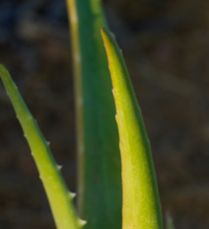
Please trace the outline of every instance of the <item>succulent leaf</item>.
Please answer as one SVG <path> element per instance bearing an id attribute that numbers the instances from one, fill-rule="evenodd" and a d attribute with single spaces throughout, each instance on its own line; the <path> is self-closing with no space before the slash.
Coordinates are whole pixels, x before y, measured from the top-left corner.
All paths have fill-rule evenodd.
<path id="1" fill-rule="evenodd" d="M 88 223 L 85 227 L 87 229 L 106 229 L 108 228 L 121 229 L 121 183 L 120 156 L 118 142 L 117 127 L 114 118 L 115 111 L 113 97 L 111 91 L 111 83 L 105 53 L 100 34 L 100 27 L 106 24 L 104 19 L 100 0 L 67 0 L 68 11 L 69 15 L 74 67 L 75 98 L 76 102 L 77 135 L 78 158 L 78 206 L 79 212 L 83 218 L 87 219 Z"/>
<path id="2" fill-rule="evenodd" d="M 144 125 L 141 112 L 136 99 L 132 85 L 130 81 L 129 74 L 120 50 L 111 34 L 105 30 L 101 31 L 108 60 L 116 109 L 116 118 L 119 134 L 122 165 L 122 190 L 123 200 L 122 221 L 123 229 L 134 229 L 138 228 L 143 229 L 162 229 L 162 222 L 160 204 L 155 174 L 150 145 Z"/>
<path id="3" fill-rule="evenodd" d="M 39 175 L 45 189 L 49 202 L 55 221 L 56 225 L 58 229 L 78 229 L 82 227 L 78 222 L 78 217 L 77 217 L 66 185 L 60 173 L 60 166 L 56 164 L 48 144 L 40 130 L 36 121 L 33 117 L 19 92 L 15 84 L 11 78 L 9 73 L 3 65 L 0 65 L 0 77 L 3 83 L 7 93 L 10 99 L 25 136 L 30 148 L 37 167 L 39 172 Z"/>

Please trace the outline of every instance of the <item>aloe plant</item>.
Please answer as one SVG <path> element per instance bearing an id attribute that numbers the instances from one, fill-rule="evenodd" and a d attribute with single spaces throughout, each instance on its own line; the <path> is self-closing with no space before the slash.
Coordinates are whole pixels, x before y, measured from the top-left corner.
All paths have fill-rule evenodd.
<path id="1" fill-rule="evenodd" d="M 84 219 L 88 222 L 85 228 L 92 229 L 163 229 L 159 196 L 150 145 L 142 117 L 123 57 L 115 41 L 106 29 L 100 31 L 101 27 L 106 27 L 99 0 L 67 0 L 70 19 L 75 77 L 74 76 L 77 117 L 78 139 L 78 189 L 79 211 Z M 68 190 L 61 175 L 60 170 L 53 157 L 48 144 L 21 96 L 8 71 L 0 64 L 0 75 L 24 133 L 30 147 L 49 201 L 56 225 L 58 229 L 79 229 L 84 225 L 84 221 L 79 220 L 72 204 L 72 194 Z M 114 119 L 116 113 L 117 126 Z M 113 97 L 111 93 L 113 87 Z"/>
<path id="2" fill-rule="evenodd" d="M 162 221 L 159 197 L 153 162 L 151 154 L 151 148 L 144 125 L 141 112 L 136 99 L 133 88 L 130 81 L 128 71 L 121 53 L 115 41 L 111 35 L 104 30 L 102 30 L 102 35 L 107 56 L 111 75 L 114 99 L 116 108 L 116 117 L 119 133 L 122 170 L 123 202 L 122 225 L 123 229 L 134 229 L 138 228 L 147 229 L 162 229 Z"/>

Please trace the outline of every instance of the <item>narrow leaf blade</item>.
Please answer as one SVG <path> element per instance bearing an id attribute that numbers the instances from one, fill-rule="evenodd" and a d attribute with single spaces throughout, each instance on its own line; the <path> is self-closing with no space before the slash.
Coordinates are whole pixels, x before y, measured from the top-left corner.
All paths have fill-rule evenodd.
<path id="1" fill-rule="evenodd" d="M 0 65 L 0 77 L 3 83 L 17 116 L 24 133 L 24 135 L 29 145 L 34 159 L 39 172 L 40 178 L 42 182 L 46 192 L 51 208 L 55 221 L 56 225 L 58 229 L 78 229 L 82 227 L 79 224 L 79 220 L 76 215 L 73 206 L 72 201 L 67 188 L 61 175 L 59 170 L 60 170 L 53 157 L 48 144 L 42 134 L 39 128 L 37 123 L 33 117 L 19 92 L 15 84 L 11 78 L 9 73 L 4 66 Z"/>
<path id="2" fill-rule="evenodd" d="M 100 34 L 100 28 L 106 25 L 104 19 L 100 0 L 67 0 L 70 23 L 72 48 L 73 52 L 75 93 L 77 126 L 78 164 L 78 204 L 79 212 L 88 222 L 85 229 L 106 229 L 108 228 L 121 229 L 121 182 L 120 157 L 118 141 L 117 127 L 114 118 L 115 111 L 113 97 L 111 91 L 111 83 L 105 53 Z"/>
<path id="3" fill-rule="evenodd" d="M 118 127 L 120 143 L 120 148 L 122 164 L 123 210 L 122 216 L 123 222 L 123 229 L 132 229 L 141 228 L 158 229 L 162 228 L 162 223 L 160 205 L 156 179 L 154 169 L 149 141 L 146 132 L 143 122 L 142 115 L 135 96 L 129 77 L 128 71 L 121 53 L 116 43 L 111 34 L 109 34 L 106 30 L 102 30 L 102 35 L 106 52 L 110 70 L 114 97 L 116 109 L 116 119 Z"/>

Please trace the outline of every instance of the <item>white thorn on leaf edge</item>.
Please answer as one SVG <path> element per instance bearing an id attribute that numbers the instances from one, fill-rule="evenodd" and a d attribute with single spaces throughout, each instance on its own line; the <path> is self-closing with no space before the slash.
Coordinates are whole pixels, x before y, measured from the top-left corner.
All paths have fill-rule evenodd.
<path id="1" fill-rule="evenodd" d="M 51 143 L 50 142 L 50 141 L 46 141 L 46 143 L 49 147 Z"/>
<path id="2" fill-rule="evenodd" d="M 69 191 L 69 195 L 73 200 L 76 196 L 76 193 L 70 192 Z"/>
<path id="3" fill-rule="evenodd" d="M 57 165 L 57 169 L 60 170 L 64 167 L 61 165 Z"/>
<path id="4" fill-rule="evenodd" d="M 79 225 L 82 226 L 86 225 L 87 223 L 87 221 L 80 219 L 79 220 Z"/>

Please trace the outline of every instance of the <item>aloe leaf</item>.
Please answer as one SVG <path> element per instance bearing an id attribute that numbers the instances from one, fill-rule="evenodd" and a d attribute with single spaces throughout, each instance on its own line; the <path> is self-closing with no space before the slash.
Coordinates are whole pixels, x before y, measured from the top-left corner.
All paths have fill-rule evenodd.
<path id="1" fill-rule="evenodd" d="M 109 65 L 109 69 L 111 74 L 113 92 L 116 109 L 116 119 L 119 133 L 122 168 L 122 184 L 123 202 L 122 219 L 123 229 L 134 229 L 138 228 L 143 229 L 158 229 L 162 228 L 162 221 L 159 197 L 151 152 L 150 144 L 147 135 L 143 122 L 142 115 L 135 96 L 129 77 L 128 71 L 121 53 L 115 41 L 111 35 L 103 29 L 102 31 L 102 35 Z"/>
<path id="2" fill-rule="evenodd" d="M 114 118 L 115 111 L 113 97 L 111 91 L 111 83 L 105 53 L 100 34 L 100 27 L 105 25 L 100 0 L 67 0 L 68 10 L 70 22 L 71 37 L 73 54 L 75 91 L 78 143 L 78 206 L 80 215 L 89 221 L 85 228 L 94 229 L 106 229 L 108 228 L 121 229 L 121 181 L 120 158 L 118 139 L 117 128 Z"/>
<path id="3" fill-rule="evenodd" d="M 4 66 L 0 65 L 0 77 L 2 81 L 16 113 L 17 118 L 19 121 L 24 133 L 24 135 L 28 143 L 30 148 L 37 167 L 39 172 L 40 178 L 42 182 L 46 192 L 51 208 L 55 221 L 56 225 L 58 229 L 77 229 L 81 228 L 81 222 L 77 217 L 74 210 L 72 203 L 72 198 L 65 184 L 60 172 L 60 167 L 56 163 L 53 157 L 48 144 L 40 130 L 36 121 L 33 117 L 24 101 L 19 92 L 15 84 L 11 78 L 9 73 Z"/>

